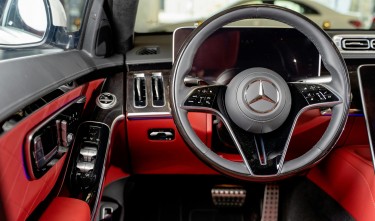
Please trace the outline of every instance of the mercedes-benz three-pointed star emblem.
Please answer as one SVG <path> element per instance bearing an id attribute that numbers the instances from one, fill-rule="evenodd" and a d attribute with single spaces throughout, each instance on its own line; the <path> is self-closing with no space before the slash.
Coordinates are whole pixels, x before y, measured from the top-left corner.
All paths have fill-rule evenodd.
<path id="1" fill-rule="evenodd" d="M 275 109 L 277 105 L 279 102 L 279 92 L 275 85 L 272 83 L 268 81 L 261 80 L 257 80 L 249 84 L 249 85 L 245 93 L 245 98 L 247 103 L 251 110 L 258 113 L 268 113 Z M 254 98 L 254 92 L 257 91 L 257 93 Z M 258 90 L 254 90 L 256 89 L 257 86 Z M 248 94 L 251 93 L 251 96 Z"/>

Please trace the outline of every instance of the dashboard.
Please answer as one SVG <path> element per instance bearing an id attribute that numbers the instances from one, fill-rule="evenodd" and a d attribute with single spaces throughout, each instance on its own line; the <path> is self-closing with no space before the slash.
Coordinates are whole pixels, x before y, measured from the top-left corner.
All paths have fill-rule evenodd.
<path id="1" fill-rule="evenodd" d="M 140 34 L 135 36 L 134 48 L 127 53 L 127 65 L 129 69 L 126 86 L 126 95 L 127 127 L 129 138 L 129 150 L 133 160 L 132 165 L 135 172 L 141 174 L 150 174 L 171 173 L 169 165 L 174 165 L 178 172 L 184 174 L 210 174 L 215 173 L 200 162 L 196 161 L 196 157 L 190 152 L 177 131 L 172 119 L 169 98 L 169 82 L 173 62 L 188 35 L 192 32 L 194 28 L 183 28 L 177 30 L 173 35 L 169 33 L 154 35 Z M 222 28 L 204 42 L 196 53 L 194 61 L 190 72 L 184 82 L 189 86 L 205 84 L 228 84 L 233 77 L 244 69 L 252 67 L 266 67 L 278 73 L 288 82 L 315 78 L 319 82 L 330 82 L 330 76 L 321 61 L 319 54 L 312 43 L 303 35 L 291 28 Z M 303 114 L 299 120 L 290 145 L 290 150 L 287 155 L 288 159 L 298 157 L 314 145 L 325 130 L 330 120 L 330 109 L 316 109 Z M 228 159 L 236 161 L 241 161 L 224 127 L 215 117 L 205 113 L 189 113 L 190 121 L 197 134 L 208 147 L 214 148 L 218 154 Z M 361 65 L 374 62 L 370 51 L 347 50 L 343 48 L 338 48 L 345 59 L 351 80 L 352 98 L 350 116 L 346 130 L 356 129 L 359 134 L 366 134 L 364 124 L 362 107 L 357 77 L 357 68 Z M 345 35 L 349 32 L 334 31 L 328 33 L 333 39 Z M 345 133 L 337 145 L 342 145 L 351 140 L 349 133 Z M 366 135 L 359 137 L 356 141 L 367 143 Z M 157 92 L 164 105 L 155 105 L 159 101 L 155 100 Z M 142 105 L 137 105 L 136 99 L 141 100 Z M 369 36 L 368 32 L 364 31 L 363 36 Z M 158 135 L 155 137 L 151 136 L 151 132 Z"/>
<path id="2" fill-rule="evenodd" d="M 204 42 L 196 53 L 192 67 L 185 80 L 188 86 L 203 84 L 227 84 L 237 74 L 245 69 L 253 67 L 262 67 L 271 69 L 282 76 L 287 82 L 296 81 L 302 81 L 307 78 L 318 77 L 326 73 L 321 71 L 321 61 L 319 53 L 311 41 L 295 29 L 287 28 L 222 28 L 217 31 Z M 169 81 L 172 64 L 184 42 L 194 28 L 189 27 L 177 29 L 172 35 L 162 35 L 154 37 L 146 35 L 135 37 L 135 48 L 127 53 L 127 63 L 129 67 L 129 72 L 127 80 L 127 98 L 126 107 L 129 118 L 164 116 L 170 116 L 169 97 Z M 152 41 L 158 38 L 158 42 Z"/>
<path id="3" fill-rule="evenodd" d="M 122 91 L 122 83 L 125 89 L 123 103 L 126 110 L 126 128 L 128 137 L 129 154 L 132 159 L 132 166 L 135 173 L 157 174 L 170 173 L 193 174 L 209 174 L 216 173 L 202 163 L 190 152 L 175 126 L 171 114 L 169 88 L 171 71 L 173 62 L 188 35 L 192 32 L 193 28 L 180 29 L 173 35 L 169 33 L 136 35 L 134 39 L 134 48 L 126 54 L 128 73 L 120 80 L 115 80 L 117 89 Z M 316 77 L 320 80 L 327 81 L 329 76 L 321 62 L 320 57 L 314 46 L 309 40 L 294 29 L 274 28 L 224 28 L 219 30 L 205 42 L 197 53 L 190 75 L 186 82 L 192 86 L 202 84 L 226 84 L 233 77 L 243 69 L 260 66 L 269 68 L 280 74 L 287 81 L 304 81 L 304 79 Z M 204 113 L 189 113 L 189 118 L 197 134 L 208 147 L 214 147 L 220 155 L 235 161 L 241 160 L 235 150 L 222 125 L 214 116 Z M 340 48 L 351 77 L 352 90 L 351 117 L 359 117 L 348 121 L 348 128 L 363 128 L 364 121 L 357 77 L 357 69 L 361 64 L 373 63 L 372 51 L 346 50 Z M 316 110 L 308 113 L 306 118 L 301 119 L 302 127 L 296 133 L 291 141 L 291 147 L 295 146 L 291 158 L 296 157 L 304 152 L 304 148 L 300 148 L 301 141 L 308 148 L 315 144 L 317 140 L 321 135 L 329 121 L 330 114 L 329 110 Z M 348 32 L 328 32 L 332 37 L 343 36 Z M 105 61 L 112 65 L 115 61 L 120 64 L 123 57 L 119 56 L 115 59 Z M 368 38 L 372 34 L 365 32 L 361 37 Z M 362 136 L 361 142 L 366 142 L 366 137 Z M 66 56 L 71 57 L 74 52 L 70 52 Z M 49 79 L 39 78 L 44 81 Z M 302 138 L 308 136 L 308 140 Z"/>
<path id="4" fill-rule="evenodd" d="M 169 33 L 161 33 L 157 35 L 143 34 L 136 34 L 134 40 L 134 48 L 126 54 L 129 71 L 129 75 L 130 79 L 134 73 L 152 72 L 164 71 L 165 75 L 165 79 L 169 80 L 169 74 L 172 67 L 172 63 L 178 51 L 173 44 L 173 35 Z M 371 31 L 347 30 L 326 31 L 327 33 L 334 41 L 345 60 L 350 77 L 352 92 L 351 111 L 357 113 L 361 114 L 362 105 L 360 95 L 357 74 L 357 68 L 361 65 L 374 63 L 374 55 L 375 51 L 371 48 L 367 50 L 355 49 L 345 49 L 341 43 L 348 37 L 352 39 L 371 39 L 375 37 Z M 133 110 L 135 109 L 128 105 L 126 109 L 131 111 L 128 113 L 136 112 L 143 115 L 151 112 L 156 113 L 162 112 L 166 113 L 170 110 L 167 103 L 166 107 L 162 110 L 159 108 L 146 108 Z M 320 71 L 321 80 L 329 81 L 329 74 L 318 57 L 319 61 L 313 61 L 320 64 L 320 70 L 316 72 L 307 73 L 305 76 L 318 75 Z M 226 67 L 220 69 L 213 73 L 206 70 L 204 76 L 206 81 L 215 80 L 229 65 L 227 60 Z M 248 52 L 247 55 L 255 57 L 259 50 Z M 298 79 L 303 79 L 304 73 L 302 72 L 297 75 L 293 75 Z M 251 34 L 256 36 L 256 32 L 261 32 L 265 29 L 258 28 Z M 270 46 L 256 46 L 261 49 L 265 47 L 270 49 Z M 183 39 L 176 43 L 183 45 Z M 168 99 L 168 93 L 165 98 Z M 294 77 L 291 73 L 289 76 Z M 128 91 L 132 92 L 128 87 Z M 131 99 L 130 95 L 127 99 Z M 257 35 L 263 38 L 264 36 Z M 272 51 L 273 55 L 276 52 Z M 271 29 L 267 31 L 273 31 Z M 268 63 L 264 61 L 262 63 Z"/>

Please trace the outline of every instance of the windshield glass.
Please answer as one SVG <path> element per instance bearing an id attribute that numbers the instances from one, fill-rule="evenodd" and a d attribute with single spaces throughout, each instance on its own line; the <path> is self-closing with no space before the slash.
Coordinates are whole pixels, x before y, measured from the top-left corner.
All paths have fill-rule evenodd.
<path id="1" fill-rule="evenodd" d="M 374 6 L 375 0 L 280 0 L 187 0 L 139 0 L 139 3 L 135 27 L 135 31 L 139 33 L 158 32 L 173 32 L 177 27 L 188 26 L 193 26 L 199 24 L 211 16 L 218 12 L 235 6 L 247 4 L 272 4 L 288 8 L 304 15 L 324 29 L 373 29 Z M 254 19 L 244 22 L 234 24 L 237 26 L 281 26 L 281 24 L 269 20 Z"/>

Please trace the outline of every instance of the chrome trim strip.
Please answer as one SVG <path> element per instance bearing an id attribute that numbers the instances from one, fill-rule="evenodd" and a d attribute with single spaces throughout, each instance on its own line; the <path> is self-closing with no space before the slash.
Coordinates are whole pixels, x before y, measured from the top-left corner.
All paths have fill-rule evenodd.
<path id="1" fill-rule="evenodd" d="M 322 76 L 324 77 L 310 78 L 303 80 L 300 82 L 298 83 L 302 83 L 319 84 L 327 84 L 331 82 L 332 81 L 332 77 L 330 76 Z"/>
<path id="2" fill-rule="evenodd" d="M 127 113 L 127 117 L 128 119 L 137 118 L 144 118 L 161 117 L 172 117 L 171 113 L 169 112 L 143 112 L 139 113 Z"/>
<path id="3" fill-rule="evenodd" d="M 261 140 L 261 147 L 258 146 L 257 138 L 254 136 L 256 151 L 257 149 L 257 153 L 259 160 L 261 166 L 266 166 L 268 162 L 267 157 L 267 155 L 265 149 L 263 140 Z"/>
<path id="4" fill-rule="evenodd" d="M 117 116 L 113 121 L 110 128 L 109 127 L 107 124 L 101 122 L 91 121 L 86 121 L 82 123 L 88 123 L 92 122 L 101 124 L 105 125 L 110 129 L 109 134 L 104 161 L 104 163 L 102 169 L 102 173 L 101 173 L 99 185 L 96 197 L 94 206 L 92 212 L 91 216 L 91 220 L 94 221 L 97 210 L 102 193 L 104 180 L 105 177 L 106 165 L 107 160 L 110 146 L 111 144 L 113 134 L 113 130 L 117 123 L 121 121 L 121 120 L 125 120 L 125 116 L 126 115 L 122 114 L 118 116 Z"/>
<path id="5" fill-rule="evenodd" d="M 319 55 L 319 59 L 318 64 L 319 62 L 318 67 L 318 75 L 320 78 L 321 74 L 322 60 L 322 58 L 320 54 Z"/>

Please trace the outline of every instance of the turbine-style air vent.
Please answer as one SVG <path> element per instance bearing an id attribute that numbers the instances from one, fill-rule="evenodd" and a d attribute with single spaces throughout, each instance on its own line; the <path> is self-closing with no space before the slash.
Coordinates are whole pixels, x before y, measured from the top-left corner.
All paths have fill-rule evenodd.
<path id="1" fill-rule="evenodd" d="M 160 107 L 165 105 L 164 90 L 164 86 L 163 77 L 161 72 L 156 72 L 158 73 L 152 73 L 152 79 L 151 77 L 152 83 L 152 88 L 151 90 L 152 92 L 153 106 Z"/>
<path id="2" fill-rule="evenodd" d="M 146 84 L 145 74 L 135 74 L 134 77 L 133 87 L 134 99 L 134 106 L 139 108 L 146 107 L 147 103 Z"/>

